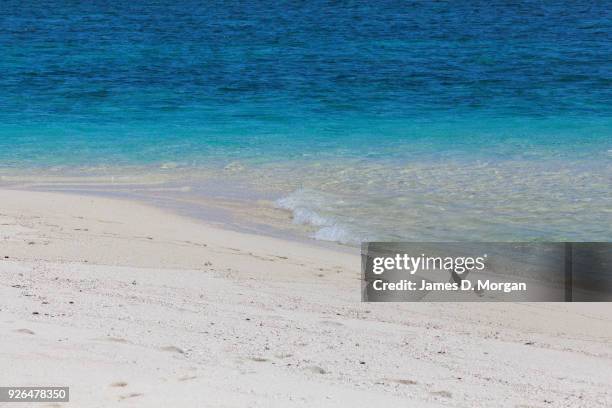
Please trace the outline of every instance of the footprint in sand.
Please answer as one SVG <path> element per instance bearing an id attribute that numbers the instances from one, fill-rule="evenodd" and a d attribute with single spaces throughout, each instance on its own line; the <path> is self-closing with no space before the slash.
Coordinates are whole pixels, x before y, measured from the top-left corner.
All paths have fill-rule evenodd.
<path id="1" fill-rule="evenodd" d="M 412 380 L 408 379 L 393 379 L 389 380 L 386 381 L 389 381 L 394 382 L 405 385 L 414 385 L 418 384 L 417 381 Z"/>
<path id="2" fill-rule="evenodd" d="M 337 327 L 344 326 L 344 324 L 340 322 L 333 321 L 327 320 L 323 320 L 319 322 L 321 323 L 321 324 L 329 326 L 333 326 Z"/>
<path id="3" fill-rule="evenodd" d="M 160 350 L 169 352 L 173 352 L 181 354 L 185 354 L 185 351 L 175 346 L 163 346 L 165 347 L 161 347 Z"/>
<path id="4" fill-rule="evenodd" d="M 121 395 L 119 398 L 119 400 L 124 400 L 126 399 L 138 397 L 144 395 L 141 393 L 131 393 L 129 394 Z"/>
<path id="5" fill-rule="evenodd" d="M 125 344 L 129 342 L 126 339 L 114 337 L 109 336 L 109 337 L 100 338 L 97 340 L 107 341 L 116 343 L 120 343 Z"/>
<path id="6" fill-rule="evenodd" d="M 326 370 L 318 366 L 306 366 L 305 369 L 314 373 L 319 374 L 326 374 Z"/>
<path id="7" fill-rule="evenodd" d="M 31 330 L 24 328 L 21 329 L 18 329 L 14 331 L 16 332 L 25 334 L 34 335 L 36 333 Z"/>
<path id="8" fill-rule="evenodd" d="M 452 393 L 448 391 L 444 390 L 440 390 L 442 391 L 436 391 L 430 392 L 430 395 L 437 396 L 445 398 L 452 398 Z"/>
<path id="9" fill-rule="evenodd" d="M 119 382 L 115 382 L 111 384 L 110 383 L 110 387 L 126 387 L 128 384 L 126 382 L 122 381 L 117 381 Z"/>

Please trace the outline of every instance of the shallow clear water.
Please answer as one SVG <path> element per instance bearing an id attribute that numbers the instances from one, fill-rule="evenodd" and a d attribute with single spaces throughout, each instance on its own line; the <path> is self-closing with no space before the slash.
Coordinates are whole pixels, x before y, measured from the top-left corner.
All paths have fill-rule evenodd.
<path id="1" fill-rule="evenodd" d="M 479 239 L 498 240 L 543 239 L 611 240 L 612 66 L 609 49 L 612 42 L 612 2 L 553 4 L 538 2 L 380 2 L 170 2 L 123 4 L 94 1 L 85 4 L 5 1 L 0 6 L 0 174 L 164 174 L 205 195 L 201 182 L 218 184 L 224 195 L 247 202 L 263 196 L 294 212 L 294 222 L 308 224 L 315 238 L 354 242 L 364 239 L 457 240 Z"/>

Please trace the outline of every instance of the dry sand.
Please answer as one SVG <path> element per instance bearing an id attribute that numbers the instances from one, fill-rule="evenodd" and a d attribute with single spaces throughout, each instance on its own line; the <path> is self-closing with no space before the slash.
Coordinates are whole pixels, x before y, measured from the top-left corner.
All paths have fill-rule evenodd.
<path id="1" fill-rule="evenodd" d="M 48 193 L 0 190 L 0 385 L 28 386 L 45 385 L 70 386 L 71 402 L 52 406 L 93 407 L 251 407 L 326 406 L 349 407 L 608 407 L 612 406 L 612 308 L 610 304 L 452 304 L 446 303 L 360 304 L 359 255 L 314 245 L 223 230 L 133 202 L 83 196 Z"/>

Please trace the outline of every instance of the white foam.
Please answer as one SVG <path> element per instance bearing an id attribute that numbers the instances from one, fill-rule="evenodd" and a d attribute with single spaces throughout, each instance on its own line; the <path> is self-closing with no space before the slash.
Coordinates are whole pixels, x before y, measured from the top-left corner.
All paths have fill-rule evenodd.
<path id="1" fill-rule="evenodd" d="M 333 218 L 322 216 L 320 213 L 324 207 L 326 201 L 324 197 L 317 193 L 309 190 L 300 189 L 286 197 L 280 199 L 275 202 L 276 207 L 292 211 L 293 215 L 293 223 L 301 225 L 309 225 L 321 228 L 316 231 L 312 237 L 318 240 L 339 242 L 347 244 L 359 242 L 346 228 L 338 224 Z"/>
<path id="2" fill-rule="evenodd" d="M 293 209 L 293 222 L 297 224 L 303 225 L 324 226 L 331 224 L 329 220 L 321 216 L 315 212 L 305 208 L 298 208 Z"/>
<path id="3" fill-rule="evenodd" d="M 347 230 L 342 227 L 338 225 L 334 225 L 330 226 L 327 226 L 320 229 L 313 235 L 314 239 L 325 241 L 332 241 L 347 244 L 357 243 L 360 242 L 354 238 Z"/>

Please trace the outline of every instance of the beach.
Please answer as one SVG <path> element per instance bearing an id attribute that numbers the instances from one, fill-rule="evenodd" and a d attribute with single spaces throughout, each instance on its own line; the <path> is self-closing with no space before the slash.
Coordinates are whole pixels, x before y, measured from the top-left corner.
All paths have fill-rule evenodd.
<path id="1" fill-rule="evenodd" d="M 133 201 L 82 195 L 0 189 L 0 361 L 0 384 L 19 386 L 70 386 L 70 402 L 48 406 L 106 407 L 111 406 L 158 407 L 176 406 L 261 407 L 313 406 L 516 407 L 606 407 L 612 405 L 612 310 L 607 303 L 401 303 L 381 304 L 360 302 L 360 256 L 355 249 L 232 231 Z"/>
<path id="2" fill-rule="evenodd" d="M 612 23 L 607 2 L 316 2 L 174 2 L 58 2 L 4 0 L 0 17 L 0 281 L 0 408 L 7 386 L 70 387 L 69 402 L 14 405 L 50 407 L 513 407 L 612 407 L 612 309 L 609 303 L 569 303 L 571 299 L 609 300 L 612 229 L 612 101 L 610 54 Z M 366 269 L 399 254 L 414 261 L 431 255 L 413 248 L 430 245 L 452 262 L 422 277 L 413 262 L 411 272 L 427 286 L 411 290 L 403 269 L 386 267 L 371 281 Z M 466 258 L 491 260 L 475 271 Z M 474 252 L 452 247 L 465 243 L 479 245 Z M 370 304 L 362 300 L 421 300 Z M 518 302 L 531 299 L 569 301 L 554 303 Z"/>

